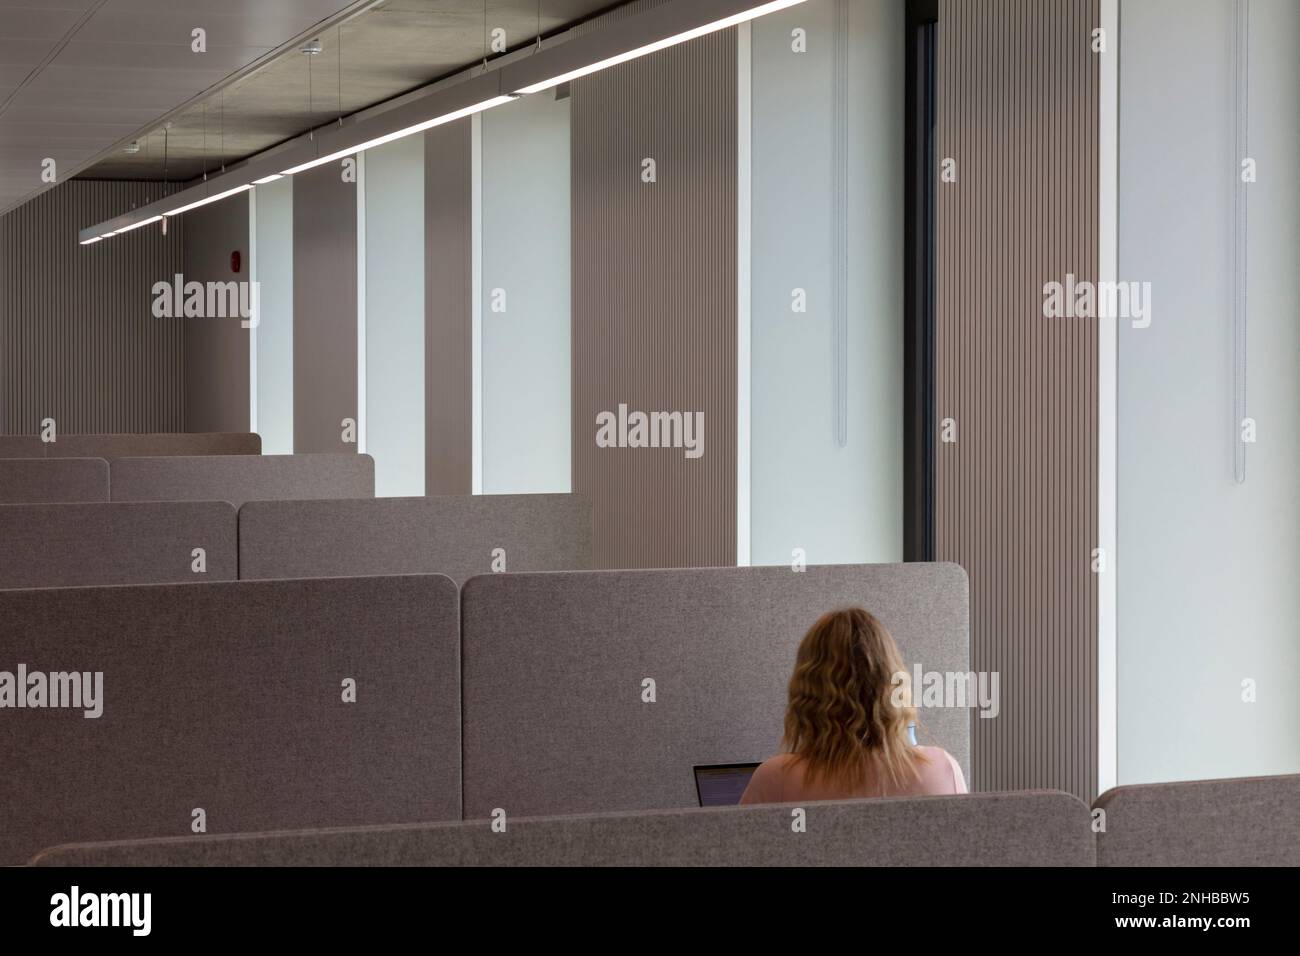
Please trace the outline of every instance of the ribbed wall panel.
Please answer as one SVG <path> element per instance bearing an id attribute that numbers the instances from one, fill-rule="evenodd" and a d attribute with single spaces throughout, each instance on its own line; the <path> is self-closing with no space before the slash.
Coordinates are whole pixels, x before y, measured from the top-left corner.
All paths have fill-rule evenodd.
<path id="1" fill-rule="evenodd" d="M 594 501 L 596 566 L 621 568 L 732 565 L 736 557 L 737 36 L 731 29 L 575 81 L 572 94 L 572 185 L 573 489 Z M 596 415 L 603 411 L 616 412 L 621 402 L 634 411 L 704 412 L 704 455 L 689 461 L 681 449 L 596 447 Z M 657 183 L 641 182 L 642 159 L 657 161 Z"/>
<path id="2" fill-rule="evenodd" d="M 193 432 L 239 432 L 249 430 L 250 333 L 239 318 L 209 318 L 187 318 L 184 349 L 185 354 L 186 430 Z M 184 214 L 187 225 L 184 259 L 186 281 L 225 283 L 250 280 L 252 263 L 249 251 L 249 194 L 243 193 Z M 231 252 L 241 252 L 241 273 L 232 272 Z"/>
<path id="3" fill-rule="evenodd" d="M 37 434 L 42 418 L 53 417 L 61 433 L 170 432 L 185 430 L 183 320 L 152 317 L 152 285 L 182 271 L 182 223 L 173 221 L 165 238 L 156 224 L 87 246 L 78 245 L 78 230 L 164 196 L 167 187 L 158 183 L 72 180 L 50 190 L 0 218 L 0 432 Z"/>
<path id="4" fill-rule="evenodd" d="M 981 790 L 1057 787 L 1088 799 L 1096 790 L 1096 577 L 1090 569 L 1097 528 L 1097 330 L 1095 320 L 1043 318 L 1043 285 L 1071 274 L 1095 281 L 1098 269 L 1098 59 L 1090 50 L 1090 33 L 1098 24 L 1098 0 L 941 0 L 939 26 L 939 155 L 957 160 L 958 182 L 938 186 L 937 414 L 957 420 L 957 444 L 937 444 L 936 556 L 965 566 L 970 576 L 972 668 L 1000 672 L 1001 714 L 995 719 L 972 718 L 974 785 Z"/>
<path id="5" fill-rule="evenodd" d="M 473 158 L 473 129 L 471 117 L 431 129 L 425 133 L 425 397 L 425 482 L 427 495 L 470 494 L 473 487 Z"/>
<path id="6" fill-rule="evenodd" d="M 342 420 L 358 416 L 357 319 L 357 197 L 358 183 L 343 180 L 341 163 L 328 163 L 293 176 L 293 401 L 294 453 L 353 453 L 358 445 L 343 442 Z"/>

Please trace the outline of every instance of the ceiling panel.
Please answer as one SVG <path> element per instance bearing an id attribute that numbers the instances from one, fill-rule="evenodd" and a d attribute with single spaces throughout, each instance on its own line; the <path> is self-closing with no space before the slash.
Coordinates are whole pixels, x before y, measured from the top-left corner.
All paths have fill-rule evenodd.
<path id="1" fill-rule="evenodd" d="M 133 95 L 135 90 L 147 86 L 154 90 L 201 92 L 229 74 L 221 69 L 194 68 L 169 70 L 138 68 L 66 68 L 55 65 L 44 68 L 28 87 L 37 90 L 58 90 L 71 93 L 89 88 Z M 22 102 L 26 87 L 14 104 Z"/>
<path id="2" fill-rule="evenodd" d="M 24 126 L 46 122 L 83 125 L 104 124 L 116 125 L 127 124 L 134 130 L 156 118 L 158 110 L 144 107 L 128 107 L 101 103 L 79 104 L 72 102 L 61 102 L 56 108 L 41 108 L 30 106 L 8 110 L 0 120 L 0 125 Z"/>
<path id="3" fill-rule="evenodd" d="M 370 0 L 11 0 L 0 2 L 0 213 L 48 187 L 40 178 L 42 160 L 50 156 L 58 162 L 60 180 L 74 175 L 94 159 L 110 153 L 135 135 L 219 85 L 245 73 L 308 31 L 365 7 Z M 209 32 L 206 53 L 191 50 L 191 30 L 200 26 Z"/>
<path id="4" fill-rule="evenodd" d="M 16 89 L 31 74 L 31 69 L 27 67 L 9 66 L 0 59 L 0 87 L 12 90 Z"/>
<path id="5" fill-rule="evenodd" d="M 331 15 L 340 8 L 335 0 L 112 0 L 112 7 L 117 11 L 148 15 L 180 11 L 199 15 L 215 12 L 252 17 L 264 12 L 269 7 L 275 7 L 287 14 L 317 22 Z"/>
<path id="6" fill-rule="evenodd" d="M 36 40 L 55 41 L 61 38 L 79 19 L 80 11 L 52 9 L 43 7 L 39 9 L 12 9 L 0 8 L 0 36 L 8 40 Z"/>
<path id="7" fill-rule="evenodd" d="M 268 38 L 278 38 L 269 45 L 275 46 L 302 31 L 303 17 L 286 13 L 278 4 L 268 2 L 248 14 L 233 14 L 219 5 L 214 5 L 215 12 L 199 15 L 170 9 L 142 18 L 137 14 L 109 6 L 99 11 L 77 35 L 78 42 L 178 45 L 189 51 L 192 41 L 191 30 L 201 26 L 205 31 L 208 50 L 218 46 L 265 46 Z"/>
<path id="8" fill-rule="evenodd" d="M 115 124 L 101 122 L 60 124 L 47 121 L 41 122 L 15 122 L 5 118 L 0 120 L 0 136 L 7 146 L 30 145 L 39 145 L 43 142 L 54 144 L 77 141 L 92 144 L 102 141 L 103 132 L 112 132 L 115 139 L 133 132 L 136 126 L 128 123 Z"/>
<path id="9" fill-rule="evenodd" d="M 40 181 L 40 162 L 49 155 L 58 160 L 60 177 L 187 180 L 280 143 L 338 116 L 363 109 L 464 69 L 484 58 L 486 29 L 504 28 L 508 48 L 514 49 L 616 5 L 612 0 L 437 0 L 0 0 L 0 207 L 0 212 L 48 187 Z M 323 50 L 317 57 L 301 54 L 295 40 L 317 34 Z M 195 26 L 207 31 L 207 53 L 194 54 L 189 44 Z M 123 150 L 134 140 L 136 152 Z"/>
<path id="10" fill-rule="evenodd" d="M 196 53 L 186 44 L 104 43 L 85 43 L 77 41 L 67 44 L 59 55 L 57 63 L 60 69 L 96 68 L 100 69 L 161 70 L 189 71 L 207 73 L 216 71 L 225 76 L 273 50 L 275 45 L 251 46 L 219 46 L 209 45 L 205 53 Z"/>
<path id="11" fill-rule="evenodd" d="M 48 54 L 49 42 L 0 38 L 0 62 L 9 68 L 22 67 L 30 68 L 39 65 Z"/>
<path id="12" fill-rule="evenodd" d="M 100 0 L 0 0 L 0 10 L 68 11 L 85 11 Z"/>
<path id="13" fill-rule="evenodd" d="M 108 109 L 135 109 L 148 110 L 154 118 L 166 111 L 175 98 L 164 90 L 139 90 L 131 96 L 129 103 L 124 100 L 119 91 L 104 89 L 79 89 L 69 90 L 33 86 L 25 89 L 21 107 L 10 107 L 38 110 L 82 107 L 87 106 Z"/>
<path id="14" fill-rule="evenodd" d="M 28 169 L 28 163 L 29 151 L 21 146 L 0 146 L 0 162 L 7 168 L 16 172 L 32 175 L 39 174 L 39 169 L 34 173 Z M 62 158 L 90 156 L 93 152 L 93 146 L 68 144 L 56 147 L 48 152 L 57 160 Z"/>
<path id="15" fill-rule="evenodd" d="M 288 50 L 254 73 L 204 98 L 204 102 L 174 117 L 165 136 L 160 128 L 139 131 L 139 153 L 119 152 L 98 162 L 86 175 L 101 178 L 187 180 L 290 139 L 339 115 L 355 112 L 457 72 L 484 58 L 484 0 L 387 0 L 337 28 L 320 32 L 321 53 L 315 57 Z M 509 49 L 535 43 L 539 25 L 537 0 L 487 0 L 487 28 L 504 28 Z M 540 26 L 544 36 L 611 7 L 611 0 L 542 0 Z"/>

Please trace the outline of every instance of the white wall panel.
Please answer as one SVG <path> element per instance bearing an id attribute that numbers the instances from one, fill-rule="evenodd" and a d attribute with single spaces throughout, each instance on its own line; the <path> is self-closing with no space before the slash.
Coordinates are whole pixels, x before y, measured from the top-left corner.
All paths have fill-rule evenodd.
<path id="1" fill-rule="evenodd" d="M 376 459 L 376 496 L 419 496 L 425 494 L 424 265 L 424 137 L 412 136 L 365 152 L 365 327 L 366 451 Z"/>

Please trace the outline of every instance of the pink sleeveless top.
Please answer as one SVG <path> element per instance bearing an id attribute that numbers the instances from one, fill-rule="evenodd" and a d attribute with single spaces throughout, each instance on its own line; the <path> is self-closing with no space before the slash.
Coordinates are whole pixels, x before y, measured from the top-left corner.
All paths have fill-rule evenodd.
<path id="1" fill-rule="evenodd" d="M 919 777 L 901 787 L 893 786 L 886 781 L 868 780 L 865 786 L 851 790 L 833 784 L 821 776 L 811 785 L 805 781 L 805 765 L 792 754 L 781 754 L 764 761 L 755 771 L 741 799 L 741 804 L 775 803 L 881 797 L 965 794 L 967 788 L 961 768 L 952 756 L 940 747 L 918 746 L 917 750 L 927 759 L 918 765 Z"/>

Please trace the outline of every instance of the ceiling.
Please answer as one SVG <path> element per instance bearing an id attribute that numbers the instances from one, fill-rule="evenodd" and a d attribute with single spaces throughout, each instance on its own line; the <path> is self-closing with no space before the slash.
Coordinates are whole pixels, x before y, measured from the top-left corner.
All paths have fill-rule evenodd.
<path id="1" fill-rule="evenodd" d="M 485 29 L 504 28 L 508 50 L 525 46 L 544 36 L 617 4 L 607 0 L 231 0 L 0 0 L 0 213 L 49 187 L 40 179 L 42 159 L 55 158 L 60 181 L 79 174 L 84 178 L 188 181 L 330 121 L 449 75 L 483 59 Z M 207 30 L 207 53 L 191 51 L 191 31 L 197 26 Z M 305 41 L 319 38 L 320 54 L 311 56 L 298 51 Z M 134 140 L 138 152 L 123 150 Z"/>
<path id="2" fill-rule="evenodd" d="M 286 41 L 356 4 L 354 0 L 149 0 L 0 0 L 0 212 L 8 209 L 50 186 L 42 180 L 42 162 L 54 158 L 58 181 L 68 179 L 122 139 L 272 53 Z M 207 32 L 207 52 L 193 53 L 191 32 L 198 26 Z"/>

